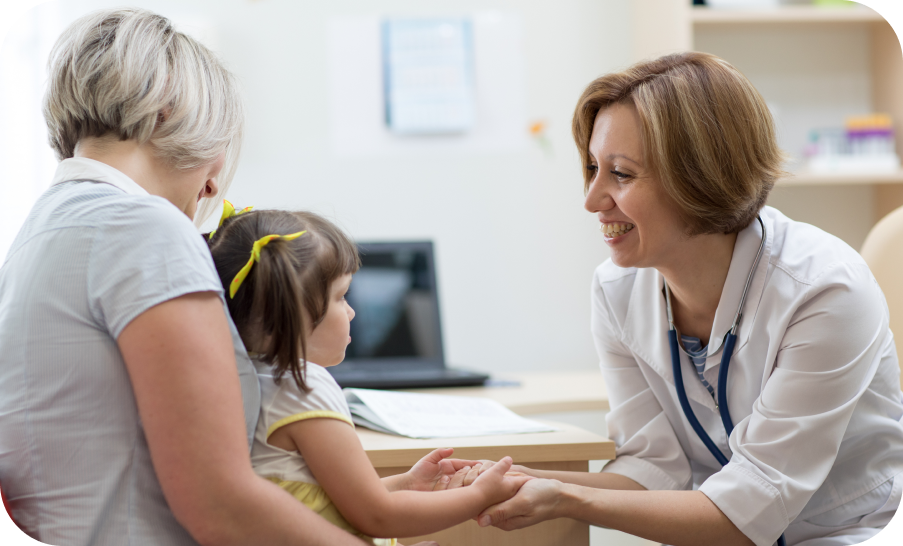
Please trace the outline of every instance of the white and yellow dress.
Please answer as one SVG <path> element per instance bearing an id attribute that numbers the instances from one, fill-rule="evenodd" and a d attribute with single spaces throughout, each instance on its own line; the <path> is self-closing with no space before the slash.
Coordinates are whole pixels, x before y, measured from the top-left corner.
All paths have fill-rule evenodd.
<path id="1" fill-rule="evenodd" d="M 312 363 L 307 364 L 305 380 L 310 392 L 306 393 L 299 388 L 289 374 L 285 375 L 279 385 L 274 382 L 271 365 L 255 360 L 261 391 L 261 409 L 251 453 L 251 461 L 256 473 L 281 487 L 308 507 L 333 524 L 378 546 L 395 546 L 395 539 L 375 539 L 359 532 L 347 522 L 313 475 L 302 455 L 296 451 L 291 452 L 271 445 L 267 442 L 270 435 L 283 426 L 302 420 L 323 418 L 341 420 L 353 427 L 350 410 L 339 386 L 325 368 Z"/>

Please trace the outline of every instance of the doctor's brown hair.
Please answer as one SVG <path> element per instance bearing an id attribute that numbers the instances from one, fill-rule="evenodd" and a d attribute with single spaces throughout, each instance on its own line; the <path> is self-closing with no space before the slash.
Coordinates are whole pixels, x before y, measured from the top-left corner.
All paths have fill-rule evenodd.
<path id="1" fill-rule="evenodd" d="M 655 173 L 666 192 L 675 203 L 690 235 L 738 232 L 750 224 L 764 205 L 770 191 L 783 172 L 784 155 L 777 145 L 773 119 L 763 98 L 748 80 L 729 63 L 711 54 L 687 52 L 638 63 L 622 72 L 607 74 L 590 83 L 579 99 L 573 118 L 572 131 L 583 165 L 586 192 L 592 182 L 591 158 L 588 149 L 598 111 L 619 103 L 634 105 L 639 114 L 644 148 L 644 162 Z"/>
<path id="2" fill-rule="evenodd" d="M 274 378 L 278 385 L 285 373 L 289 372 L 301 390 L 308 390 L 305 383 L 307 336 L 323 319 L 328 309 L 330 284 L 344 275 L 354 273 L 359 269 L 360 261 L 356 245 L 335 225 L 315 213 L 272 210 L 252 211 L 225 220 L 208 242 L 215 266 L 225 291 L 229 312 L 247 350 L 260 360 L 272 364 Z M 233 298 L 229 298 L 229 287 L 234 277 L 249 260 L 254 243 L 269 234 L 287 235 L 307 230 L 305 234 L 293 240 L 274 239 L 261 249 L 259 262 L 255 263 Z M 305 312 L 310 324 L 305 323 Z"/>

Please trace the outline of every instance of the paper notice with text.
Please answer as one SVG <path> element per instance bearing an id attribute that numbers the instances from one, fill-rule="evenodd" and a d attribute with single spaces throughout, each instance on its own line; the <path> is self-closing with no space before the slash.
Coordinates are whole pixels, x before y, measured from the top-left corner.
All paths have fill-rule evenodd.
<path id="1" fill-rule="evenodd" d="M 558 429 L 517 415 L 496 401 L 477 397 L 463 397 L 348 388 L 343 391 L 356 424 L 382 432 L 415 438 L 438 438 L 543 432 L 554 431 Z"/>

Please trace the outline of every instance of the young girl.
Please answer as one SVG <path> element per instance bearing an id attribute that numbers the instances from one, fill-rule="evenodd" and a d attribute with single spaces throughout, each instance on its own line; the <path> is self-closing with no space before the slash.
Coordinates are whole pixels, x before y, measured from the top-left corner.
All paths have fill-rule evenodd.
<path id="1" fill-rule="evenodd" d="M 315 214 L 303 212 L 233 210 L 229 204 L 220 225 L 208 240 L 219 277 L 226 288 L 229 311 L 258 372 L 261 389 L 261 410 L 252 451 L 252 463 L 257 473 L 269 479 L 333 523 L 364 538 L 423 535 L 458 524 L 480 514 L 484 508 L 512 497 L 528 478 L 517 474 L 505 475 L 511 464 L 510 458 L 482 473 L 469 487 L 431 492 L 437 480 L 455 469 L 441 470 L 440 463 L 452 450 L 436 450 L 406 474 L 380 479 L 369 461 L 355 433 L 348 407 L 340 388 L 325 368 L 342 363 L 349 340 L 349 325 L 355 314 L 344 298 L 359 263 L 356 247 L 338 228 Z"/>

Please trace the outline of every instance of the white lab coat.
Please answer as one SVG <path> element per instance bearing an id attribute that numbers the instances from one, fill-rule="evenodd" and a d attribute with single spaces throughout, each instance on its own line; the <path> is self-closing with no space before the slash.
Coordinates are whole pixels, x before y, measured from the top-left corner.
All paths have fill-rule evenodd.
<path id="1" fill-rule="evenodd" d="M 741 531 L 759 546 L 772 546 L 783 531 L 788 544 L 818 545 L 855 544 L 874 534 L 890 520 L 900 502 L 903 485 L 903 401 L 898 363 L 884 297 L 863 259 L 842 241 L 812 226 L 792 221 L 768 206 L 760 213 L 768 231 L 763 254 L 752 280 L 730 368 L 727 397 L 735 428 L 728 439 L 711 395 L 699 380 L 689 357 L 681 354 L 686 392 L 699 421 L 730 462 L 723 469 L 698 438 L 682 412 L 674 387 L 662 277 L 655 269 L 621 269 L 608 260 L 597 269 L 592 288 L 592 329 L 612 409 L 607 418 L 609 434 L 617 445 L 617 457 L 604 470 L 623 475 L 652 490 L 701 489 Z M 716 386 L 722 351 L 720 346 L 731 325 L 762 236 L 758 221 L 739 233 L 710 338 L 704 377 Z"/>

